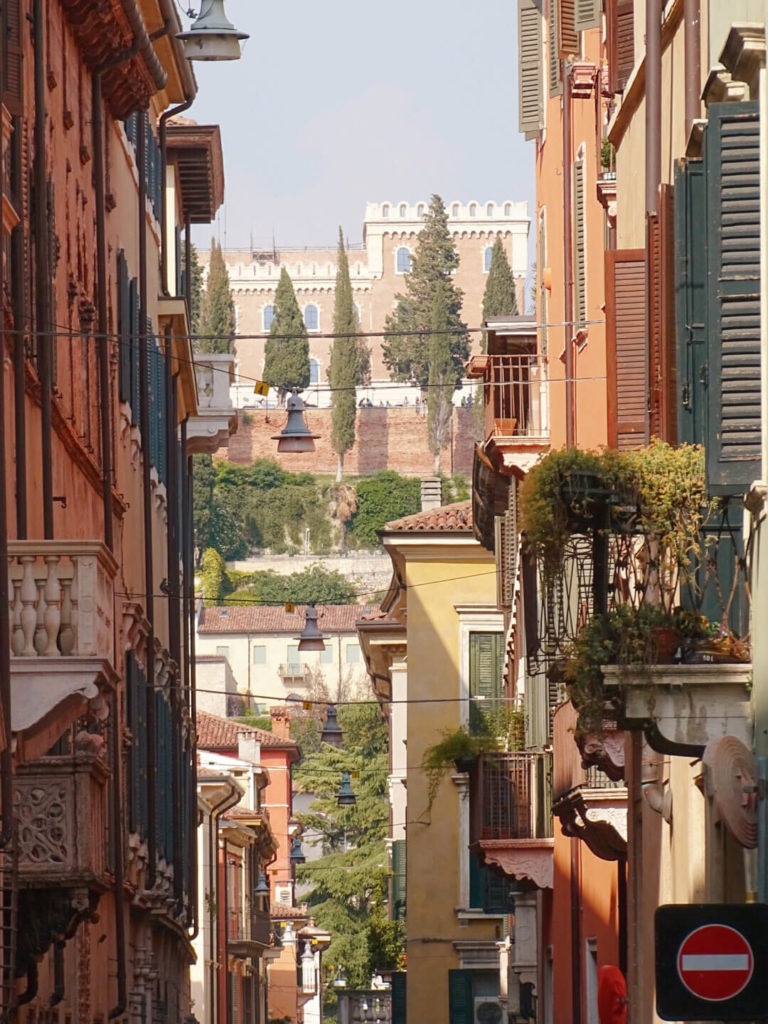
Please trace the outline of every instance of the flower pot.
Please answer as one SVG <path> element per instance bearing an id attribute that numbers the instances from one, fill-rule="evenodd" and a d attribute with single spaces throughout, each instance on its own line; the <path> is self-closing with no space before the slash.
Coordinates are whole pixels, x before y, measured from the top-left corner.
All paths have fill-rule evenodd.
<path id="1" fill-rule="evenodd" d="M 677 628 L 669 626 L 659 626 L 651 628 L 649 636 L 649 659 L 651 663 L 662 664 L 672 664 L 682 658 L 683 635 Z"/>
<path id="2" fill-rule="evenodd" d="M 465 773 L 470 771 L 473 767 L 477 759 L 477 755 L 473 754 L 464 754 L 454 759 L 454 764 L 455 768 L 458 773 Z"/>

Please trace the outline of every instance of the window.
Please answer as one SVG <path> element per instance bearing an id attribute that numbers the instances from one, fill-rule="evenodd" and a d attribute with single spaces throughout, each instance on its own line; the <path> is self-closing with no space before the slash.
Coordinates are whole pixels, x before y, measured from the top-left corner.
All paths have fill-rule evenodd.
<path id="1" fill-rule="evenodd" d="M 266 332 L 270 330 L 275 314 L 273 305 L 269 304 L 264 307 L 263 312 L 263 331 Z"/>
<path id="2" fill-rule="evenodd" d="M 400 274 L 410 273 L 411 269 L 411 256 L 410 251 L 407 247 L 403 246 L 397 249 L 396 258 L 396 272 Z"/>
<path id="3" fill-rule="evenodd" d="M 493 246 L 489 246 L 484 249 L 483 266 L 484 272 L 487 273 L 490 271 L 491 267 L 493 250 Z"/>
<path id="4" fill-rule="evenodd" d="M 389 204 L 384 204 L 382 207 L 382 218 L 388 218 L 390 209 Z"/>
<path id="5" fill-rule="evenodd" d="M 459 216 L 459 204 L 455 202 L 452 206 L 452 216 L 456 218 L 460 217 Z"/>
<path id="6" fill-rule="evenodd" d="M 487 216 L 492 217 L 494 214 L 494 203 L 489 202 L 486 207 L 486 212 Z"/>
<path id="7" fill-rule="evenodd" d="M 421 219 L 424 215 L 425 209 L 423 202 L 417 205 L 417 217 Z"/>
<path id="8" fill-rule="evenodd" d="M 216 656 L 226 658 L 228 659 L 230 654 L 230 646 L 216 646 Z"/>
<path id="9" fill-rule="evenodd" d="M 469 207 L 469 216 L 471 217 L 475 217 L 477 212 L 477 207 L 475 203 L 471 203 Z"/>
<path id="10" fill-rule="evenodd" d="M 266 664 L 266 645 L 254 645 L 252 649 L 253 653 L 253 665 L 262 665 Z"/>
<path id="11" fill-rule="evenodd" d="M 297 666 L 300 664 L 298 644 L 294 645 L 287 645 L 287 654 L 286 661 L 289 666 Z"/>
<path id="12" fill-rule="evenodd" d="M 320 654 L 320 658 L 319 660 L 321 664 L 333 664 L 333 649 L 330 645 L 326 644 L 325 648 Z"/>
<path id="13" fill-rule="evenodd" d="M 361 653 L 359 644 L 351 643 L 346 646 L 346 664 L 356 664 L 360 662 L 361 658 Z"/>
<path id="14" fill-rule="evenodd" d="M 470 694 L 469 717 L 470 733 L 477 734 L 484 731 L 487 716 L 499 707 L 502 696 L 503 655 L 504 649 L 503 634 L 494 632 L 471 632 L 469 636 L 469 680 Z"/>
<path id="15" fill-rule="evenodd" d="M 308 331 L 315 331 L 319 330 L 319 311 L 317 306 L 313 304 L 310 304 L 305 307 L 304 314 L 304 322 Z"/>
<path id="16" fill-rule="evenodd" d="M 507 202 L 504 206 L 504 216 L 507 217 L 511 216 L 511 204 Z"/>
<path id="17" fill-rule="evenodd" d="M 361 321 L 361 309 L 359 303 L 354 303 L 354 307 L 355 311 L 357 324 L 360 325 Z"/>
<path id="18" fill-rule="evenodd" d="M 407 214 L 407 208 L 406 204 L 401 204 L 399 208 L 399 216 L 405 218 Z"/>
<path id="19" fill-rule="evenodd" d="M 318 360 L 314 357 L 310 357 L 310 384 L 318 384 L 320 380 L 320 369 Z"/>

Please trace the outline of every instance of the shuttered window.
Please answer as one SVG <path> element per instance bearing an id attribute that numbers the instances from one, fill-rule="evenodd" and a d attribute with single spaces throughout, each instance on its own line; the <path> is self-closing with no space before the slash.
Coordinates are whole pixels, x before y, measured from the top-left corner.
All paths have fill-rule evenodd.
<path id="1" fill-rule="evenodd" d="M 392 999 L 392 1024 L 406 1024 L 406 1002 L 407 972 L 394 972 L 391 977 Z"/>
<path id="2" fill-rule="evenodd" d="M 472 989 L 472 972 L 465 969 L 450 969 L 448 973 L 449 977 L 449 1018 L 450 1024 L 474 1024 Z"/>
<path id="3" fill-rule="evenodd" d="M 709 403 L 709 425 L 707 451 L 707 481 L 711 493 L 736 493 L 746 489 L 760 472 L 761 440 L 760 333 L 760 234 L 759 127 L 757 103 L 728 103 L 709 106 L 704 152 L 707 199 L 706 211 L 708 267 Z"/>
<path id="4" fill-rule="evenodd" d="M 118 394 L 120 402 L 130 402 L 131 355 L 131 329 L 130 286 L 127 265 L 125 258 L 124 251 L 120 250 L 117 257 L 117 324 L 119 351 L 118 370 Z"/>
<path id="5" fill-rule="evenodd" d="M 125 661 L 126 691 L 128 710 L 128 722 L 131 735 L 129 754 L 130 831 L 146 840 L 148 832 L 148 782 L 149 776 L 147 734 L 147 689 L 146 678 L 136 659 L 134 651 L 128 651 Z"/>
<path id="6" fill-rule="evenodd" d="M 606 25 L 610 88 L 612 92 L 622 93 L 634 67 L 634 0 L 606 0 Z"/>
<path id="7" fill-rule="evenodd" d="M 645 327 L 645 250 L 615 250 L 606 252 L 606 305 L 609 444 L 622 450 L 642 445 L 645 437 L 645 421 L 647 404 Z"/>
<path id="8" fill-rule="evenodd" d="M 576 322 L 577 328 L 581 328 L 586 322 L 586 256 L 585 163 L 583 159 L 575 161 L 574 166 L 574 291 Z"/>
<path id="9" fill-rule="evenodd" d="M 392 901 L 391 908 L 392 918 L 396 920 L 404 920 L 406 915 L 406 840 L 397 840 L 392 843 L 391 855 L 392 869 Z"/>
<path id="10" fill-rule="evenodd" d="M 499 709 L 502 696 L 502 684 L 504 637 L 502 633 L 480 632 L 471 632 L 469 650 L 470 670 L 470 698 L 475 698 L 470 700 L 470 731 L 474 733 L 482 732 L 486 727 L 487 715 Z"/>
<path id="11" fill-rule="evenodd" d="M 562 81 L 560 60 L 558 55 L 557 34 L 557 6 L 558 0 L 549 0 L 548 8 L 547 31 L 548 84 L 550 98 L 562 94 Z"/>
<path id="12" fill-rule="evenodd" d="M 532 0 L 519 0 L 518 44 L 519 52 L 519 130 L 529 138 L 536 136 L 543 126 L 543 84 L 542 19 L 539 11 Z"/>
<path id="13" fill-rule="evenodd" d="M 0 25 L 2 29 L 2 49 L 0 54 L 5 70 L 5 79 L 2 100 L 11 115 L 20 115 L 23 111 L 23 40 L 22 27 L 25 20 L 21 0 L 3 0 L 0 16 Z"/>
<path id="14" fill-rule="evenodd" d="M 688 161 L 676 167 L 674 221 L 675 245 L 675 282 L 677 337 L 677 416 L 678 438 L 681 443 L 706 445 L 707 374 L 706 325 L 707 308 L 706 281 L 706 250 L 705 181 L 702 159 Z"/>
<path id="15" fill-rule="evenodd" d="M 650 216 L 648 227 L 649 251 L 648 279 L 649 297 L 648 305 L 649 321 L 649 425 L 650 435 L 674 443 L 677 436 L 675 410 L 676 377 L 675 342 L 673 219 L 674 204 L 672 186 L 663 183 L 660 190 L 658 213 Z"/>
<path id="16" fill-rule="evenodd" d="M 575 30 L 578 32 L 594 28 L 600 27 L 601 23 L 602 4 L 601 0 L 575 0 L 574 22 Z"/>
<path id="17" fill-rule="evenodd" d="M 575 27 L 575 12 L 576 0 L 558 0 L 557 7 L 557 35 L 558 55 L 564 59 L 580 54 L 580 39 Z"/>

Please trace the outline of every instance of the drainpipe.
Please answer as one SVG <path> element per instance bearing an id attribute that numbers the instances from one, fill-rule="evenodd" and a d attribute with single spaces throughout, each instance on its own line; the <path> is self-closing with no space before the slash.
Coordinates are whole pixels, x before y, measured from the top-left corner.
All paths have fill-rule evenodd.
<path id="1" fill-rule="evenodd" d="M 685 124 L 686 140 L 690 135 L 693 122 L 700 117 L 701 112 L 700 29 L 700 0 L 684 0 L 684 54 L 685 76 Z"/>
<path id="2" fill-rule="evenodd" d="M 115 1007 L 109 1012 L 108 1019 L 113 1020 L 123 1015 L 127 1004 L 125 927 L 123 901 L 123 891 L 124 875 L 121 782 L 122 752 L 119 718 L 119 701 L 116 693 L 113 698 L 112 719 L 112 741 L 113 755 L 112 804 L 111 813 L 113 833 L 115 839 L 113 857 L 117 975 L 118 998 Z"/>
<path id="3" fill-rule="evenodd" d="M 36 305 L 38 369 L 41 386 L 41 433 L 43 530 L 45 539 L 53 539 L 52 427 L 51 423 L 52 409 L 53 339 L 51 333 L 53 329 L 51 309 L 50 226 L 48 214 L 46 160 L 46 112 L 45 91 L 46 83 L 44 21 L 44 0 L 34 0 L 33 13 L 34 35 L 34 91 L 35 111 L 34 134 L 34 217 Z"/>
<path id="4" fill-rule="evenodd" d="M 25 224 L 23 218 L 14 229 L 11 236 L 14 332 L 14 397 L 16 504 L 17 538 L 25 540 L 27 536 L 27 465 L 26 442 L 26 355 L 23 328 L 27 322 L 27 312 L 25 300 L 26 284 L 24 269 L 25 235 Z M 17 116 L 14 120 L 11 157 L 12 165 L 12 178 L 19 192 L 23 174 L 21 138 L 22 128 L 22 118 Z"/>
<path id="5" fill-rule="evenodd" d="M 580 896 L 579 845 L 580 839 L 570 838 L 570 889 L 571 911 L 571 941 L 572 1001 L 571 1024 L 581 1024 L 582 1016 L 581 993 L 581 928 L 580 923 L 581 903 Z"/>
<path id="6" fill-rule="evenodd" d="M 139 207 L 139 350 L 140 426 L 142 459 L 144 552 L 146 612 L 149 628 L 147 639 L 146 673 L 147 701 L 147 749 L 149 778 L 148 793 L 148 845 L 149 851 L 148 888 L 153 888 L 156 878 L 156 792 L 155 681 L 154 660 L 155 656 L 153 542 L 153 520 L 150 463 L 149 354 L 149 343 L 147 303 L 147 269 L 146 178 L 145 173 L 147 116 L 145 110 L 138 113 L 136 153 L 139 183 L 138 203 Z"/>
<path id="7" fill-rule="evenodd" d="M 13 802 L 11 746 L 12 742 L 10 649 L 11 649 L 9 617 L 7 613 L 7 600 L 9 580 L 7 504 L 7 488 L 1 487 L 0 492 L 0 594 L 5 603 L 6 613 L 0 616 L 0 709 L 4 734 L 4 746 L 0 756 L 0 801 L 2 817 L 2 829 L 0 833 L 0 850 L 7 846 L 13 835 Z M 0 363 L 0 424 L 5 424 L 4 358 Z M 0 201 L 5 192 L 5 158 L 3 140 L 0 131 Z M 0 466 L 6 467 L 5 430 L 0 428 Z M 5 354 L 5 328 L 4 315 L 0 311 L 0 353 Z M 0 61 L 0 91 L 4 86 L 4 69 Z"/>
<path id="8" fill-rule="evenodd" d="M 658 200 L 661 177 L 661 28 L 659 0 L 647 0 L 646 7 L 645 101 L 645 127 L 646 141 L 645 186 L 646 217 L 645 232 L 645 264 L 646 310 L 650 309 L 651 284 L 650 277 L 650 217 L 658 214 Z M 650 385 L 651 318 L 647 312 L 646 319 L 646 334 L 644 352 L 644 364 L 647 398 Z M 645 406 L 644 440 L 647 445 L 650 439 L 650 402 L 646 399 Z"/>
<path id="9" fill-rule="evenodd" d="M 208 841 L 209 845 L 209 954 L 210 968 L 209 973 L 211 997 L 214 1004 L 209 1015 L 209 1020 L 215 1020 L 221 1024 L 220 1004 L 216 970 L 219 950 L 217 908 L 220 915 L 219 901 L 215 898 L 217 893 L 219 816 L 231 803 L 233 794 L 229 793 L 210 809 L 210 821 Z M 226 883 L 226 864 L 225 866 L 225 885 Z"/>
<path id="10" fill-rule="evenodd" d="M 49 1007 L 53 1008 L 59 1004 L 63 999 L 65 994 L 64 949 L 64 942 L 56 942 L 54 946 L 53 955 L 53 965 L 54 981 L 53 990 L 49 999 Z"/>
<path id="11" fill-rule="evenodd" d="M 573 281 L 572 258 L 573 230 L 572 221 L 572 162 L 571 85 L 571 65 L 563 63 L 563 181 L 564 225 L 564 274 L 565 366 L 566 448 L 574 447 L 574 363 L 572 338 L 573 334 Z"/>
<path id="12" fill-rule="evenodd" d="M 184 551 L 184 572 L 183 576 L 186 598 L 185 626 L 187 641 L 187 672 L 190 712 L 193 734 L 196 735 L 196 689 L 194 607 L 193 540 L 192 511 L 192 459 L 189 455 L 186 459 L 186 469 L 184 503 L 183 507 L 186 525 L 186 541 Z M 191 781 L 190 785 L 192 805 L 190 810 L 191 818 L 190 840 L 191 856 L 191 876 L 190 889 L 192 893 L 197 894 L 199 881 L 196 848 L 197 808 L 197 764 L 196 742 L 190 744 L 189 756 L 191 764 Z M 199 917 L 197 900 L 193 899 L 189 901 L 192 908 L 192 939 L 197 936 L 199 929 Z M 187 437 L 187 420 L 182 423 L 182 452 L 186 453 Z"/>

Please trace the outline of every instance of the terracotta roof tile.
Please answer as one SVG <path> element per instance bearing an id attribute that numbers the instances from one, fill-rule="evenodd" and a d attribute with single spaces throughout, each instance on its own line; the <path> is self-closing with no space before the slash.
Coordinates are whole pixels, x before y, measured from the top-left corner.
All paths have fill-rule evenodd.
<path id="1" fill-rule="evenodd" d="M 245 734 L 255 739 L 264 747 L 295 749 L 297 745 L 294 740 L 281 738 L 270 732 L 245 725 L 234 720 L 215 715 L 198 709 L 197 716 L 197 746 L 201 749 L 213 751 L 236 751 L 238 747 L 238 735 Z"/>
<path id="2" fill-rule="evenodd" d="M 472 515 L 471 498 L 464 501 L 445 506 L 426 510 L 385 524 L 382 532 L 422 532 L 426 533 L 441 532 L 472 532 Z"/>
<path id="3" fill-rule="evenodd" d="M 304 919 L 309 920 L 308 908 L 306 903 L 302 904 L 297 907 L 282 903 L 274 902 L 270 902 L 270 917 L 273 919 Z"/>
<path id="4" fill-rule="evenodd" d="M 233 605 L 221 607 L 202 607 L 198 627 L 198 633 L 252 633 L 263 634 L 286 633 L 297 637 L 304 625 L 306 605 L 296 605 L 294 613 L 286 613 L 284 606 Z M 324 631 L 355 633 L 355 624 L 365 610 L 365 606 L 358 604 L 346 605 L 317 605 L 319 627 Z"/>

